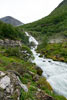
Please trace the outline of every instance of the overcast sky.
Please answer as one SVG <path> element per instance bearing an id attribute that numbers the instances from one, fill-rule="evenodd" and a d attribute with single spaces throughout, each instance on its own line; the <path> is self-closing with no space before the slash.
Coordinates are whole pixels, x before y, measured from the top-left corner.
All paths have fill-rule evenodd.
<path id="1" fill-rule="evenodd" d="M 37 20 L 48 15 L 52 10 L 56 8 L 61 1 L 64 1 L 62 0 L 0 0 L 0 18 L 6 16 L 11 16 L 17 19 L 18 19 L 23 22 L 26 23 L 32 22 Z"/>

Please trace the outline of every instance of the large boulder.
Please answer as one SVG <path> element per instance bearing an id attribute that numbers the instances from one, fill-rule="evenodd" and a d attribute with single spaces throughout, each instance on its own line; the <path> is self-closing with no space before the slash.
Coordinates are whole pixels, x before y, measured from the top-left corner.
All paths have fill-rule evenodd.
<path id="1" fill-rule="evenodd" d="M 0 100 L 20 100 L 21 91 L 20 93 L 22 87 L 23 88 L 25 92 L 28 92 L 28 87 L 27 89 L 26 85 L 22 84 L 22 83 L 19 78 L 15 73 L 11 72 L 7 71 L 9 72 L 4 72 L 0 71 Z"/>
<path id="2" fill-rule="evenodd" d="M 21 88 L 18 82 L 17 76 L 14 74 L 10 72 L 1 72 L 0 70 L 0 100 L 20 100 L 20 90 Z"/>
<path id="3" fill-rule="evenodd" d="M 41 76 L 43 72 L 41 68 L 37 66 L 36 65 L 37 74 Z"/>

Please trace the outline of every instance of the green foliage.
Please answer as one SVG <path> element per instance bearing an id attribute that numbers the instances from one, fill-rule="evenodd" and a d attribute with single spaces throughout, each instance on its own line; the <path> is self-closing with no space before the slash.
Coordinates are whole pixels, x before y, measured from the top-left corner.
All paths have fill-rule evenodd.
<path id="1" fill-rule="evenodd" d="M 67 37 L 67 9 L 66 11 L 67 7 L 67 2 L 65 1 L 63 1 L 60 6 L 57 7 L 50 15 L 46 17 L 41 19 L 38 21 L 32 23 L 26 24 L 28 25 L 24 25 L 20 28 L 23 28 L 28 31 L 31 31 L 33 36 L 35 36 L 36 37 L 37 33 L 38 31 L 40 35 L 38 35 L 39 39 L 40 40 L 44 35 L 48 35 L 48 37 L 52 36 L 53 35 L 59 34 L 63 36 Z M 35 35 L 34 34 L 35 31 Z"/>
<path id="2" fill-rule="evenodd" d="M 5 50 L 4 55 L 8 56 L 9 58 L 11 56 L 16 57 L 20 59 L 22 59 L 26 61 L 30 59 L 32 59 L 33 55 L 32 57 L 32 53 L 30 49 L 30 48 L 24 45 L 21 46 L 23 47 L 9 47 Z M 2 50 L 3 50 L 3 49 L 2 48 Z"/>
<path id="3" fill-rule="evenodd" d="M 32 55 L 32 53 L 29 47 L 28 47 L 24 45 L 23 44 L 21 50 L 26 51 L 28 51 L 26 52 Z"/>
<path id="4" fill-rule="evenodd" d="M 51 15 L 46 16 L 46 17 L 39 20 L 35 22 L 31 23 L 30 23 L 26 25 L 21 26 L 21 28 L 23 28 L 28 31 L 37 39 L 38 39 L 40 44 L 39 44 L 38 48 L 38 52 L 42 53 L 42 55 L 44 55 L 49 58 L 51 58 L 55 60 L 58 60 L 67 62 L 67 45 L 66 47 L 65 42 L 67 42 L 67 9 L 66 11 L 67 7 L 67 1 L 65 0 L 51 13 L 49 14 Z M 59 41 L 59 38 L 63 39 L 61 46 L 60 43 L 56 44 L 55 42 L 53 45 L 53 47 L 51 44 L 47 44 L 49 43 L 51 39 L 58 39 Z M 56 57 L 58 54 L 59 58 L 57 59 Z M 64 44 L 65 46 L 65 47 L 63 46 Z M 49 46 L 49 51 L 48 49 Z"/>
<path id="5" fill-rule="evenodd" d="M 42 41 L 41 44 L 38 45 L 38 49 L 42 49 L 47 46 L 48 42 L 48 40 L 47 36 L 44 36 Z"/>
<path id="6" fill-rule="evenodd" d="M 0 71 L 5 71 L 5 68 L 4 67 L 0 67 Z"/>
<path id="7" fill-rule="evenodd" d="M 12 25 L 4 23 L 0 21 L 0 39 L 8 38 L 14 40 L 21 40 L 24 44 L 28 44 L 29 42 L 28 43 L 28 38 L 23 31 L 24 30 L 20 30 L 20 28 L 12 26 Z"/>
<path id="8" fill-rule="evenodd" d="M 14 56 L 19 57 L 20 55 L 19 48 L 17 47 L 13 47 L 15 48 L 9 48 L 4 52 L 8 55 L 6 56 Z"/>
<path id="9" fill-rule="evenodd" d="M 41 89 L 49 95 L 50 95 L 56 99 L 57 100 L 66 100 L 63 96 L 59 96 L 52 92 L 51 85 L 50 87 L 49 83 L 46 82 L 46 79 L 41 77 L 38 82 L 34 82 L 33 79 L 32 75 L 27 72 L 29 71 L 34 72 L 34 75 L 36 75 L 37 71 L 36 73 L 35 65 L 31 63 L 20 59 L 16 57 L 10 56 L 12 57 L 7 57 L 1 54 L 0 55 L 0 67 L 2 71 L 8 70 L 12 70 L 19 73 L 17 74 L 20 75 L 21 81 L 25 84 L 27 85 L 29 91 L 27 92 L 29 93 L 24 92 L 23 88 L 22 90 L 21 88 L 21 96 L 20 100 L 38 100 L 36 98 L 36 94 L 38 90 L 39 87 L 40 89 Z M 16 96 L 14 95 L 15 96 L 11 98 L 13 98 Z M 40 84 L 40 87 L 39 86 Z"/>
<path id="10" fill-rule="evenodd" d="M 67 43 L 65 42 L 63 43 L 58 43 L 48 44 L 42 48 L 38 48 L 38 50 L 41 54 L 47 56 L 45 57 L 52 58 L 54 60 L 59 60 L 60 61 L 67 62 Z"/>

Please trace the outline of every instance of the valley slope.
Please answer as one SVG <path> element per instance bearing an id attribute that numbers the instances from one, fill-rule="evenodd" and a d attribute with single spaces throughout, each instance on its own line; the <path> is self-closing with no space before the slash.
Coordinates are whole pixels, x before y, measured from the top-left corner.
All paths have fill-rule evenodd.
<path id="1" fill-rule="evenodd" d="M 16 94 L 16 90 L 15 92 L 16 86 L 15 89 L 13 88 L 12 88 L 15 94 L 12 94 L 12 92 L 7 91 L 10 90 L 11 87 L 9 85 L 9 89 L 5 83 L 6 87 L 6 89 L 3 89 L 2 87 L 3 81 L 1 81 L 2 78 L 7 77 L 5 76 L 0 77 L 0 85 L 1 83 L 0 87 L 0 91 L 2 95 L 0 95 L 0 99 L 2 100 L 2 99 L 6 100 L 5 96 L 4 96 L 6 92 L 6 94 L 7 100 L 9 100 L 9 98 L 13 100 L 17 100 L 18 96 L 20 99 L 21 100 L 46 100 L 44 99 L 49 100 L 47 99 L 55 100 L 53 99 L 58 100 L 65 100 L 67 99 L 62 96 L 60 96 L 54 93 L 50 85 L 46 80 L 45 78 L 41 76 L 42 72 L 42 70 L 37 66 L 33 63 L 32 64 L 31 60 L 33 57 L 32 53 L 30 49 L 30 45 L 28 39 L 28 38 L 25 34 L 23 30 L 23 28 L 17 27 L 15 27 L 9 24 L 4 23 L 0 21 L 0 73 L 1 73 L 5 72 L 6 74 L 7 75 L 11 73 L 11 74 L 13 77 L 17 77 L 18 76 L 21 82 L 19 83 L 23 84 L 21 83 L 26 84 L 23 86 L 27 86 L 28 90 L 28 92 L 25 92 L 23 88 L 21 88 L 20 92 L 19 90 L 20 97 Z M 16 83 L 14 79 L 10 77 L 12 80 L 13 81 L 17 84 L 18 84 L 18 82 Z M 21 43 L 18 45 L 16 44 Z M 18 88 L 19 84 L 17 87 Z M 8 95 L 9 93 L 9 97 Z"/>
<path id="2" fill-rule="evenodd" d="M 38 47 L 38 52 L 42 53 L 41 54 L 46 56 L 47 57 L 51 58 L 55 60 L 58 60 L 67 62 L 67 0 L 64 0 L 56 9 L 47 16 L 46 17 L 41 19 L 38 21 L 31 23 L 28 24 L 21 27 L 22 28 L 23 28 L 29 32 L 31 34 L 38 40 L 39 40 L 40 45 Z"/>

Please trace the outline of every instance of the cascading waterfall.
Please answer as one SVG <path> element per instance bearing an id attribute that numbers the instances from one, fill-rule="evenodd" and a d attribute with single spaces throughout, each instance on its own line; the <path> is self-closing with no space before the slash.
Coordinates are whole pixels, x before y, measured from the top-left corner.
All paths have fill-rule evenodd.
<path id="1" fill-rule="evenodd" d="M 47 80 L 50 84 L 55 92 L 66 97 L 67 99 L 67 64 L 62 62 L 56 61 L 51 60 L 53 59 L 45 59 L 47 58 L 44 59 L 43 57 L 39 57 L 40 54 L 38 53 L 36 53 L 36 49 L 38 45 L 38 43 L 35 39 L 35 38 L 28 34 L 28 32 L 25 32 L 26 34 L 29 38 L 29 42 L 33 42 L 35 45 L 35 47 L 32 47 L 31 50 L 33 54 L 35 59 L 31 62 L 36 63 L 36 65 L 40 67 L 43 71 L 43 76 L 45 76 Z"/>

